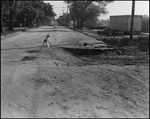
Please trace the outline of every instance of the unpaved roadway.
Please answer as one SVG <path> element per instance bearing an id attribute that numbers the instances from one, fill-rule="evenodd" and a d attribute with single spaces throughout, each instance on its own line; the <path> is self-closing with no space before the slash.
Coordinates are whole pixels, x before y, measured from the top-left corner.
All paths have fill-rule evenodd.
<path id="1" fill-rule="evenodd" d="M 53 118 L 60 117 L 67 118 L 78 117 L 87 117 L 85 118 L 93 117 L 97 118 L 108 117 L 112 118 L 131 117 L 149 117 L 149 66 L 132 65 L 128 66 L 120 66 L 107 64 L 97 65 L 87 65 L 84 61 L 59 47 L 61 44 L 72 44 L 85 42 L 98 42 L 95 39 L 62 27 L 56 27 L 56 30 L 49 26 L 44 26 L 37 29 L 32 29 L 22 32 L 17 33 L 12 36 L 4 37 L 1 40 L 1 117 L 31 117 Z M 52 48 L 42 47 L 43 40 L 48 33 L 51 37 L 53 46 Z"/>

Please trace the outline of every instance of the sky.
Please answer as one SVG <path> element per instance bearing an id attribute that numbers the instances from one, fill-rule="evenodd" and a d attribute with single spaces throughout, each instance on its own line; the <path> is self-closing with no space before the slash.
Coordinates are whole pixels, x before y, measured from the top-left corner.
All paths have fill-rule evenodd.
<path id="1" fill-rule="evenodd" d="M 106 8 L 109 13 L 107 15 L 101 16 L 100 15 L 99 19 L 109 19 L 110 16 L 117 15 L 130 15 L 131 13 L 132 1 L 114 1 L 114 2 L 107 5 Z M 136 1 L 135 4 L 135 15 L 148 15 L 149 17 L 149 1 Z M 56 14 L 57 14 L 56 18 L 57 18 L 61 15 L 62 15 L 64 9 L 64 12 L 68 11 L 67 10 L 67 5 L 63 2 L 65 1 L 46 1 L 44 2 L 49 2 L 52 6 L 53 4 L 53 9 Z"/>

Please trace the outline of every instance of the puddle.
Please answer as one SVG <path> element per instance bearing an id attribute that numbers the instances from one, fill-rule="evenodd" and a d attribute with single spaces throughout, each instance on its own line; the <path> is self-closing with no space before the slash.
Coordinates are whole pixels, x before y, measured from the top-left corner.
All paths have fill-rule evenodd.
<path id="1" fill-rule="evenodd" d="M 20 61 L 31 61 L 35 59 L 37 57 L 30 56 L 26 56 Z"/>

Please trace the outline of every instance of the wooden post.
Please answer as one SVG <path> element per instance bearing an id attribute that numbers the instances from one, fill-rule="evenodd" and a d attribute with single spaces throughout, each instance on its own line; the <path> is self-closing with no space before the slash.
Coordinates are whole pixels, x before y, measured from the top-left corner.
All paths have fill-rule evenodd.
<path id="1" fill-rule="evenodd" d="M 130 39 L 133 40 L 133 32 L 134 28 L 133 30 L 134 26 L 134 17 L 135 5 L 135 0 L 133 0 L 132 3 L 132 12 L 130 13 L 132 13 L 131 17 L 131 21 L 130 34 Z"/>

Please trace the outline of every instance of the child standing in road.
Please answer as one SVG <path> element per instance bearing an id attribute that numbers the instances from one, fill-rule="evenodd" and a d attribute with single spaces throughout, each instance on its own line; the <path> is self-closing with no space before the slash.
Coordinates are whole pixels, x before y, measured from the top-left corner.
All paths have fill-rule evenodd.
<path id="1" fill-rule="evenodd" d="M 48 34 L 44 40 L 44 44 L 47 44 L 48 47 L 51 47 L 51 43 L 50 36 Z"/>

